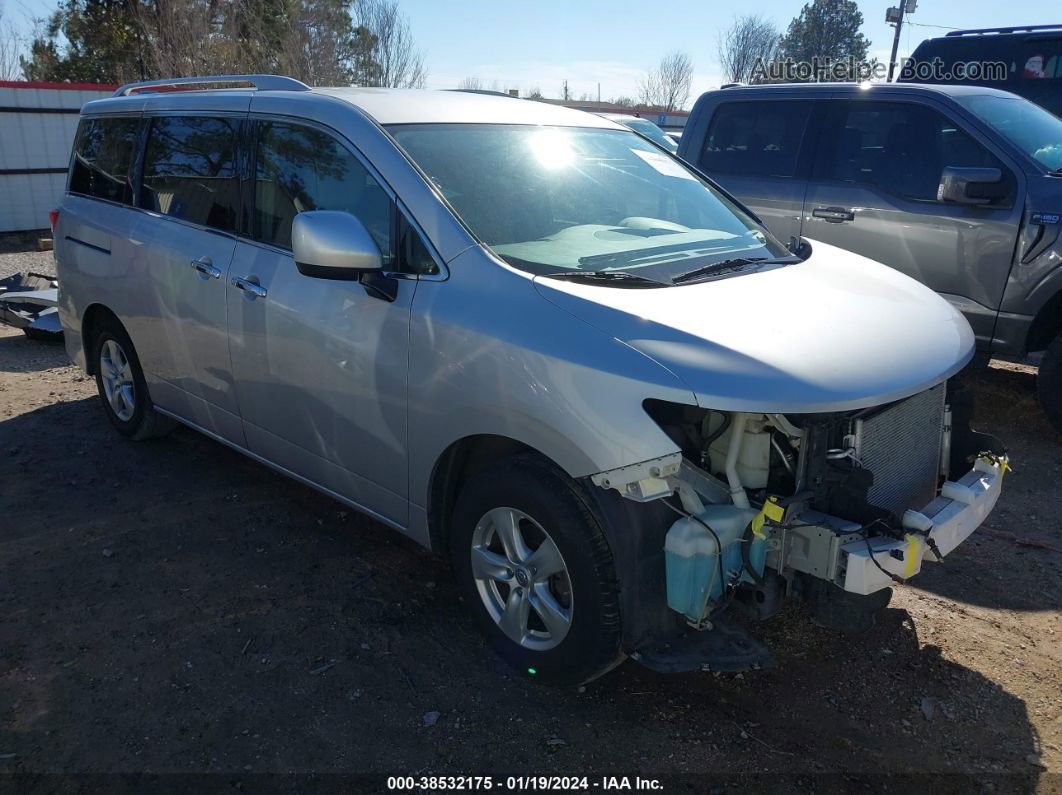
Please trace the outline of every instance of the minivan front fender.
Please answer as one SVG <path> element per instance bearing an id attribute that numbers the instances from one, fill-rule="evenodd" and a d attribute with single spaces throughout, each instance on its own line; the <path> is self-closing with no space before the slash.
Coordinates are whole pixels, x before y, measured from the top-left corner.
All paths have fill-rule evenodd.
<path id="1" fill-rule="evenodd" d="M 671 454 L 679 449 L 643 409 L 643 402 L 652 398 L 695 406 L 694 394 L 673 373 L 637 351 L 539 296 L 529 275 L 502 264 L 478 246 L 451 262 L 449 280 L 420 282 L 414 299 L 410 330 L 409 407 L 410 493 L 415 515 L 429 508 L 431 476 L 441 456 L 454 442 L 470 436 L 491 436 L 512 440 L 547 457 L 574 479 Z"/>

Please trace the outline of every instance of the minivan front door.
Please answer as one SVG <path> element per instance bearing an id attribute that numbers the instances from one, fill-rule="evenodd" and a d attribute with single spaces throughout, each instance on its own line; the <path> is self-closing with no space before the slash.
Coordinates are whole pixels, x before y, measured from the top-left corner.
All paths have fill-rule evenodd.
<path id="1" fill-rule="evenodd" d="M 145 150 L 139 204 L 142 210 L 133 234 L 149 287 L 139 311 L 153 319 L 155 328 L 138 345 L 141 362 L 151 381 L 151 393 L 154 403 L 229 441 L 243 445 L 243 434 L 231 373 L 227 332 L 225 280 L 236 244 L 234 235 L 240 188 L 236 165 L 236 140 L 242 117 L 165 115 L 151 118 Z"/>
<path id="2" fill-rule="evenodd" d="M 979 141 L 937 109 L 923 103 L 855 100 L 832 102 L 831 119 L 821 140 L 833 141 L 832 146 L 820 146 L 804 206 L 803 236 L 844 248 L 900 270 L 945 296 L 966 316 L 981 344 L 989 344 L 1014 254 L 1021 217 L 1021 202 L 1017 200 L 1023 188 L 1016 173 Z M 944 167 L 1000 168 L 1004 180 L 993 189 L 998 195 L 986 206 L 938 202 L 937 191 Z"/>
<path id="3" fill-rule="evenodd" d="M 698 167 L 753 211 L 774 235 L 784 242 L 801 235 L 801 215 L 807 183 L 807 173 L 801 173 L 800 154 L 812 107 L 811 100 L 758 100 L 752 101 L 729 101 L 721 103 L 713 113 L 702 150 L 698 156 Z"/>
<path id="4" fill-rule="evenodd" d="M 407 526 L 408 469 L 406 436 L 408 333 L 415 280 L 395 279 L 396 294 L 392 302 L 355 281 L 328 280 L 300 274 L 291 254 L 291 223 L 297 213 L 315 209 L 342 210 L 358 216 L 380 246 L 386 271 L 392 263 L 393 202 L 378 182 L 349 150 L 331 135 L 315 127 L 263 120 L 256 123 L 257 139 L 251 241 L 239 241 L 226 287 L 232 361 L 248 448 L 257 455 L 364 508 L 399 527 Z"/>

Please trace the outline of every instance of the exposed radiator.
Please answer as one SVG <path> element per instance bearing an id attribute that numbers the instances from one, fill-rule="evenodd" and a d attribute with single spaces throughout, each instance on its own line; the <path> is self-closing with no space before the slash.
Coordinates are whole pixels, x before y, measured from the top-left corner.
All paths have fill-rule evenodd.
<path id="1" fill-rule="evenodd" d="M 935 497 L 939 473 L 945 401 L 945 388 L 942 384 L 872 414 L 855 420 L 853 426 L 855 453 L 865 467 L 874 474 L 874 483 L 868 493 L 868 503 L 889 510 L 900 516 L 909 508 L 920 509 Z"/>

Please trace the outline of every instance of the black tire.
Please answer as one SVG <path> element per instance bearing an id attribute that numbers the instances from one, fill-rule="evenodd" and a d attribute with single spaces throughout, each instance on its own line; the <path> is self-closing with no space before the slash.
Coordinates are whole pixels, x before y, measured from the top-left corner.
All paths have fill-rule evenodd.
<path id="1" fill-rule="evenodd" d="M 1056 431 L 1062 436 L 1062 335 L 1058 335 L 1052 342 L 1044 353 L 1039 369 L 1037 381 L 1037 389 L 1039 402 L 1049 421 Z"/>
<path id="2" fill-rule="evenodd" d="M 509 665 L 529 678 L 555 685 L 576 685 L 597 678 L 621 662 L 621 621 L 617 580 L 613 558 L 599 522 L 574 483 L 546 461 L 535 456 L 521 455 L 507 460 L 470 480 L 463 488 L 456 502 L 450 536 L 451 559 L 462 597 L 472 611 L 493 648 Z M 571 610 L 569 627 L 559 644 L 546 650 L 529 649 L 506 635 L 492 616 L 479 592 L 472 568 L 472 549 L 478 523 L 494 508 L 511 508 L 526 514 L 545 529 L 563 558 Z"/>
<path id="3" fill-rule="evenodd" d="M 120 434 L 135 441 L 162 437 L 171 432 L 177 423 L 154 410 L 142 369 L 134 347 L 126 331 L 116 319 L 109 317 L 100 321 L 91 349 L 97 389 L 104 412 L 112 425 Z M 118 345 L 127 359 L 132 380 L 134 409 L 128 418 L 121 418 L 108 399 L 104 383 L 101 355 L 108 340 Z"/>

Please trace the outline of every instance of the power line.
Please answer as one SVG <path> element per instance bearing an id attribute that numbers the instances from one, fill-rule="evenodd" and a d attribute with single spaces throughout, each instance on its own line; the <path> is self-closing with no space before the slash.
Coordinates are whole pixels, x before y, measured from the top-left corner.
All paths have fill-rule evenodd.
<path id="1" fill-rule="evenodd" d="M 939 25 L 913 22 L 905 19 L 905 25 L 924 27 L 941 29 L 948 30 L 961 30 L 961 28 Z"/>

